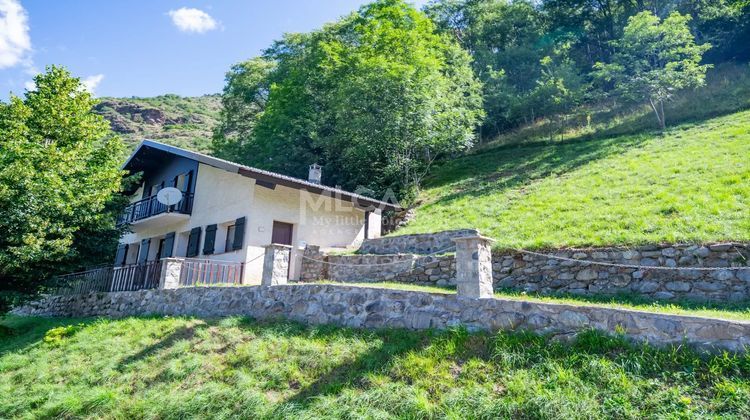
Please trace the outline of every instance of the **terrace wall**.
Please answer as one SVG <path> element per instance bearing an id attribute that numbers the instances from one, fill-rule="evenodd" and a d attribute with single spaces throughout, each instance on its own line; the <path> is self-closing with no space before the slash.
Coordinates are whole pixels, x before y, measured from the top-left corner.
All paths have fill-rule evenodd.
<path id="1" fill-rule="evenodd" d="M 704 245 L 667 245 L 626 248 L 565 249 L 539 252 L 546 255 L 534 255 L 517 251 L 493 253 L 493 277 L 495 289 L 509 289 L 546 294 L 567 293 L 582 295 L 600 295 L 633 294 L 660 300 L 674 300 L 678 299 L 721 302 L 750 300 L 750 244 L 729 243 Z M 456 277 L 454 255 L 420 255 L 416 254 L 370 255 L 325 255 L 314 246 L 305 251 L 300 279 L 304 281 L 323 279 L 345 282 L 367 282 L 392 281 L 423 285 L 454 285 Z M 378 251 L 386 251 L 431 248 L 444 245 L 446 235 L 441 235 L 434 241 L 427 240 L 427 235 L 408 235 L 371 240 L 379 244 Z M 396 238 L 405 238 L 405 242 L 398 246 Z M 598 265 L 594 263 L 623 265 L 619 266 Z M 423 245 L 411 247 L 416 241 Z M 384 239 L 391 239 L 386 247 Z M 626 266 L 643 266 L 638 268 Z"/>
<path id="2" fill-rule="evenodd" d="M 582 330 L 593 328 L 613 333 L 623 333 L 635 340 L 661 345 L 686 343 L 699 349 L 741 351 L 750 345 L 750 322 L 662 314 L 589 306 L 582 306 L 490 298 L 486 299 L 470 299 L 451 294 L 446 294 L 318 284 L 307 285 L 225 287 L 203 287 L 125 292 L 97 293 L 68 296 L 54 296 L 18 309 L 14 313 L 22 315 L 80 317 L 100 316 L 117 317 L 154 314 L 173 315 L 190 315 L 210 317 L 234 315 L 246 315 L 261 319 L 283 317 L 311 324 L 329 323 L 352 327 L 399 327 L 415 329 L 433 328 L 442 329 L 462 325 L 471 330 L 528 330 L 540 333 L 568 336 Z"/>

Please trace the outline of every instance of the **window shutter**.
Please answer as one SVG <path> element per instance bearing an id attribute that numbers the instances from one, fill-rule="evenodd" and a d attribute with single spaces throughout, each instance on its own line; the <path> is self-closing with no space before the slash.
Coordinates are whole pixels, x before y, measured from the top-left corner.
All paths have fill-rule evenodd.
<path id="1" fill-rule="evenodd" d="M 175 238 L 175 232 L 172 232 L 165 235 L 164 241 L 162 247 L 162 258 L 172 257 Z"/>
<path id="2" fill-rule="evenodd" d="M 149 252 L 150 243 L 151 239 L 142 239 L 137 260 L 139 264 L 145 263 L 147 260 Z"/>
<path id="3" fill-rule="evenodd" d="M 188 241 L 188 245 L 186 255 L 186 257 L 194 257 L 198 255 L 199 251 L 199 243 L 201 231 L 201 227 L 196 227 L 191 230 Z"/>
<path id="4" fill-rule="evenodd" d="M 204 241 L 203 254 L 205 255 L 209 255 L 214 253 L 215 245 L 215 239 L 217 228 L 217 224 L 213 224 L 206 227 L 206 232 Z"/>
<path id="5" fill-rule="evenodd" d="M 126 244 L 119 244 L 117 248 L 114 265 L 125 265 L 125 262 L 127 254 L 128 245 Z"/>
<path id="6" fill-rule="evenodd" d="M 235 228 L 234 239 L 232 245 L 232 250 L 237 250 L 242 249 L 244 240 L 245 226 L 246 217 L 242 217 L 235 220 Z"/>

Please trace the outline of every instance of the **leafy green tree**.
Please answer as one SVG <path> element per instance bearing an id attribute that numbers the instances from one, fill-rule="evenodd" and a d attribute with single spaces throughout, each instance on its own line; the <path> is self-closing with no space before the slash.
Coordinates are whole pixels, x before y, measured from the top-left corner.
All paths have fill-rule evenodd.
<path id="1" fill-rule="evenodd" d="M 712 65 L 700 64 L 704 53 L 710 48 L 709 44 L 697 45 L 688 25 L 690 17 L 674 12 L 662 21 L 652 13 L 647 11 L 638 14 L 630 18 L 621 39 L 615 42 L 615 52 L 610 63 L 599 63 L 595 64 L 596 76 L 614 84 L 616 93 L 627 99 L 635 101 L 647 101 L 652 109 L 662 130 L 666 127 L 664 111 L 664 102 L 670 99 L 677 91 L 688 88 L 702 86 L 705 82 L 705 72 Z"/>
<path id="2" fill-rule="evenodd" d="M 212 150 L 215 155 L 228 159 L 234 159 L 238 156 L 252 155 L 252 151 L 248 150 L 253 144 L 252 139 L 253 131 L 258 120 L 265 109 L 270 87 L 270 81 L 269 76 L 275 66 L 274 62 L 261 58 L 254 58 L 247 61 L 234 65 L 226 75 L 226 82 L 221 101 L 222 107 L 219 124 L 214 133 L 212 145 Z"/>
<path id="3" fill-rule="evenodd" d="M 473 55 L 473 70 L 483 85 L 483 96 L 486 115 L 482 132 L 485 137 L 490 137 L 522 123 L 532 122 L 537 118 L 565 111 L 576 102 L 574 98 L 579 97 L 584 86 L 578 69 L 568 56 L 570 49 L 570 41 L 551 30 L 548 18 L 530 1 L 484 0 L 442 0 L 432 2 L 426 7 L 426 11 L 443 31 L 454 35 L 458 42 Z"/>
<path id="4" fill-rule="evenodd" d="M 24 99 L 12 95 L 8 104 L 0 102 L 0 233 L 0 313 L 43 290 L 43 281 L 52 275 L 92 264 L 100 263 L 111 256 L 121 232 L 115 227 L 114 216 L 123 208 L 117 194 L 121 180 L 120 160 L 123 152 L 121 141 L 110 133 L 108 122 L 91 111 L 95 102 L 77 78 L 72 77 L 64 68 L 50 66 L 46 72 L 35 77 L 36 89 L 27 91 Z"/>
<path id="5" fill-rule="evenodd" d="M 482 117 L 480 86 L 471 69 L 470 56 L 448 37 L 439 33 L 430 19 L 401 0 L 379 0 L 336 22 L 312 33 L 287 35 L 264 53 L 263 63 L 273 62 L 268 76 L 250 82 L 230 76 L 224 92 L 245 91 L 240 109 L 255 107 L 253 98 L 264 97 L 263 108 L 252 128 L 243 130 L 243 135 L 236 140 L 219 131 L 215 140 L 216 152 L 221 155 L 240 153 L 235 157 L 248 164 L 305 177 L 309 163 L 317 162 L 325 166 L 324 181 L 353 189 L 364 187 L 378 194 L 390 188 L 403 197 L 412 193 L 436 158 L 467 149 L 473 144 L 476 128 Z M 236 117 L 238 111 L 226 111 L 225 121 Z"/>

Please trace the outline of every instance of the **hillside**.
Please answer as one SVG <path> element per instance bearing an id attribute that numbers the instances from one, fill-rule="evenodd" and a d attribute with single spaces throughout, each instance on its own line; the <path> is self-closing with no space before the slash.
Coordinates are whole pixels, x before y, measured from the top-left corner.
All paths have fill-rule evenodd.
<path id="1" fill-rule="evenodd" d="M 750 239 L 750 111 L 742 111 L 720 117 L 675 127 L 662 134 L 653 132 L 596 139 L 574 139 L 563 142 L 500 146 L 447 162 L 434 171 L 421 195 L 422 204 L 416 209 L 416 219 L 397 234 L 473 227 L 498 240 L 497 247 L 549 247 L 676 242 L 701 242 Z"/>
<path id="2" fill-rule="evenodd" d="M 207 95 L 199 97 L 182 97 L 175 95 L 164 95 L 150 98 L 102 98 L 94 110 L 109 120 L 113 130 L 120 134 L 130 149 L 134 148 L 142 139 L 147 138 L 201 152 L 207 152 L 211 141 L 212 130 L 217 123 L 221 106 L 219 95 Z"/>
<path id="3" fill-rule="evenodd" d="M 301 418 L 406 418 L 421 419 L 454 418 L 746 418 L 750 415 L 749 356 L 737 355 L 699 356 L 683 347 L 665 351 L 627 343 L 623 337 L 607 337 L 594 331 L 582 333 L 569 344 L 529 333 L 469 333 L 460 329 L 445 332 L 384 329 L 375 331 L 347 329 L 330 326 L 307 327 L 291 322 L 262 322 L 240 317 L 217 319 L 166 317 L 112 319 L 8 318 L 1 322 L 15 333 L 0 340 L 0 418 Z"/>

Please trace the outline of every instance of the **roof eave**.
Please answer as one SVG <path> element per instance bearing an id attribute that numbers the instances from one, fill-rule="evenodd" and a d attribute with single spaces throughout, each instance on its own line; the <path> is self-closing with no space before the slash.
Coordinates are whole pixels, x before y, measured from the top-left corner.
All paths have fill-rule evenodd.
<path id="1" fill-rule="evenodd" d="M 364 204 L 381 209 L 402 210 L 401 206 L 391 203 L 363 196 L 343 190 L 315 184 L 296 178 L 261 170 L 256 168 L 249 167 L 195 152 L 151 140 L 144 139 L 121 167 L 124 171 L 143 147 L 150 147 L 170 153 L 230 172 L 239 174 L 250 178 L 257 179 L 292 188 L 313 192 L 318 194 L 351 200 L 355 204 Z"/>

